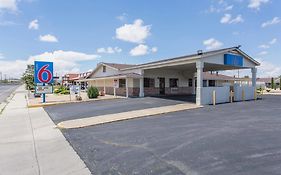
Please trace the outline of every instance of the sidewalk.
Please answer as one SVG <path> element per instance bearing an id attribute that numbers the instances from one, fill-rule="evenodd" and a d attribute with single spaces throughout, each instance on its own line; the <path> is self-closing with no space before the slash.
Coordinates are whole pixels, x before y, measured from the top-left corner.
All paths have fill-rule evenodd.
<path id="1" fill-rule="evenodd" d="M 28 108 L 41 107 L 53 105 L 65 104 L 72 103 L 76 103 L 92 101 L 107 100 L 111 100 L 120 98 L 124 98 L 126 97 L 116 96 L 111 95 L 99 96 L 99 97 L 94 99 L 90 99 L 88 98 L 86 93 L 85 92 L 81 92 L 82 101 L 78 101 L 75 99 L 75 95 L 68 95 L 50 94 L 46 94 L 46 103 L 42 103 L 42 98 L 35 98 L 34 99 L 33 94 L 29 94 L 28 99 Z"/>
<path id="2" fill-rule="evenodd" d="M 48 175 L 70 175 L 72 174 L 87 175 L 91 174 L 86 166 L 66 140 L 59 130 L 55 128 L 54 124 L 42 108 L 27 109 L 26 92 L 22 86 L 16 90 L 15 95 L 0 116 L 0 174 L 11 175 L 21 174 L 22 175 L 37 175 L 41 174 Z"/>

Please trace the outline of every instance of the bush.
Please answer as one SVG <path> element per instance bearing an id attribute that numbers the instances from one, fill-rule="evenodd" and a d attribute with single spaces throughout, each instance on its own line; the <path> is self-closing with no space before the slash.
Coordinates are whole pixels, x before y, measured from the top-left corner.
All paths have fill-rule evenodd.
<path id="1" fill-rule="evenodd" d="M 70 92 L 66 87 L 62 86 L 59 86 L 55 88 L 54 93 L 57 94 L 69 94 Z"/>
<path id="2" fill-rule="evenodd" d="M 92 86 L 88 88 L 90 89 L 87 90 L 87 94 L 89 99 L 96 98 L 99 96 L 99 92 L 97 88 Z"/>
<path id="3" fill-rule="evenodd" d="M 65 89 L 60 92 L 60 93 L 65 95 L 70 94 L 70 91 Z"/>

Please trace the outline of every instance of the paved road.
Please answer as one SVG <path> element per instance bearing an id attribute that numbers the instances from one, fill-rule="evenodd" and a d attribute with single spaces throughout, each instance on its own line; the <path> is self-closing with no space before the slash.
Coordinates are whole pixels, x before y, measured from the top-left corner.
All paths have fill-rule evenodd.
<path id="1" fill-rule="evenodd" d="M 81 118 L 108 114 L 124 112 L 135 110 L 150 108 L 177 104 L 184 103 L 181 99 L 177 100 L 173 100 L 153 97 L 146 97 L 144 98 L 138 98 L 120 99 L 108 100 L 102 101 L 88 102 L 68 104 L 63 105 L 51 106 L 45 107 L 45 111 L 46 111 L 51 115 L 54 122 L 57 123 L 66 120 Z"/>
<path id="2" fill-rule="evenodd" d="M 2 103 L 15 89 L 20 85 L 6 85 L 0 84 L 0 103 Z"/>
<path id="3" fill-rule="evenodd" d="M 93 174 L 140 174 L 157 175 L 161 174 L 170 175 L 216 175 L 220 174 L 251 175 L 281 175 L 281 96 L 267 96 L 262 100 L 255 102 L 243 102 L 232 104 L 219 105 L 215 107 L 209 106 L 204 108 L 188 111 L 177 112 L 159 116 L 153 116 L 145 118 L 112 123 L 103 125 L 77 129 L 63 130 L 64 135 L 87 165 Z"/>

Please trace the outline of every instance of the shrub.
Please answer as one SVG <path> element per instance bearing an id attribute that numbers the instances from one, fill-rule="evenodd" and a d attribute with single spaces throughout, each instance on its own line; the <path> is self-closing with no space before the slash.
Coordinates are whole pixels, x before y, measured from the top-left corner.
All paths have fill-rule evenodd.
<path id="1" fill-rule="evenodd" d="M 55 89 L 54 92 L 56 94 L 60 93 L 62 91 L 59 89 Z"/>
<path id="2" fill-rule="evenodd" d="M 70 91 L 65 89 L 60 92 L 60 93 L 65 95 L 70 94 Z"/>
<path id="3" fill-rule="evenodd" d="M 96 98 L 98 97 L 99 93 L 98 89 L 95 87 L 92 86 L 88 88 L 90 89 L 87 90 L 87 94 L 89 99 Z"/>
<path id="4" fill-rule="evenodd" d="M 69 94 L 70 93 L 68 89 L 64 86 L 57 86 L 54 91 L 55 94 Z"/>

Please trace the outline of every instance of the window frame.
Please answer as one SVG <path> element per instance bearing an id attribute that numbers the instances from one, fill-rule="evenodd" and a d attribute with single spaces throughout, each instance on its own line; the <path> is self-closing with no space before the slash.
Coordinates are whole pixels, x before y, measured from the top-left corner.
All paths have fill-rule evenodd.
<path id="1" fill-rule="evenodd" d="M 125 88 L 126 86 L 126 79 L 119 79 L 118 84 L 120 89 L 121 88 Z M 122 82 L 123 81 L 125 82 Z"/>
<path id="2" fill-rule="evenodd" d="M 169 87 L 172 88 L 178 88 L 178 84 L 179 80 L 178 78 L 169 78 Z M 175 79 L 175 82 L 172 83 L 172 81 L 174 81 Z"/>
<path id="3" fill-rule="evenodd" d="M 144 87 L 147 88 L 151 88 L 155 87 L 155 78 L 151 78 L 145 77 L 144 80 Z"/>
<path id="4" fill-rule="evenodd" d="M 102 68 L 103 73 L 107 72 L 106 71 L 106 66 L 104 64 Z"/>

